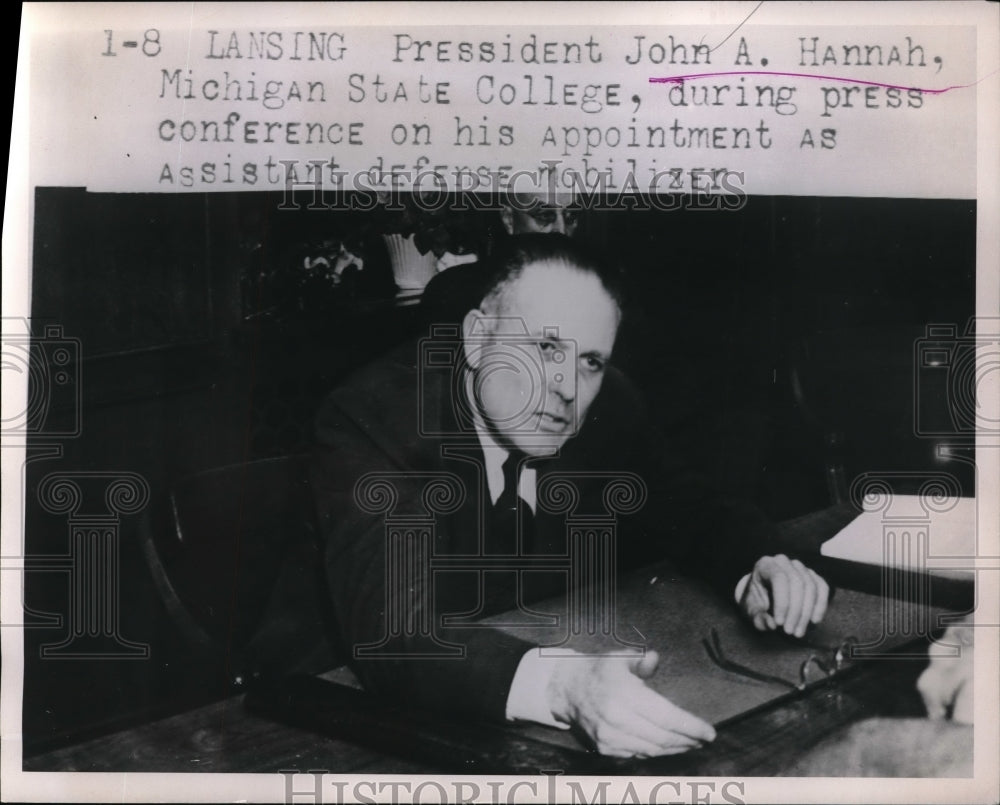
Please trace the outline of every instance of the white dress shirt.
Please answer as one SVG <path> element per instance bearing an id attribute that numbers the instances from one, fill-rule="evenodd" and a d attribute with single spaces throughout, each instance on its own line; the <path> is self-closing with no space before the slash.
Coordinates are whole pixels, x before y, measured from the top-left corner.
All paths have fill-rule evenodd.
<path id="1" fill-rule="evenodd" d="M 523 655 L 513 678 L 506 705 L 507 720 L 526 720 L 565 729 L 570 726 L 554 720 L 548 701 L 548 685 L 554 669 L 551 659 L 542 656 L 539 648 L 533 648 Z M 494 505 L 504 490 L 504 480 L 503 465 L 510 452 L 498 444 L 486 430 L 477 424 L 476 430 L 484 455 L 487 482 L 491 500 Z M 521 471 L 518 483 L 518 495 L 535 514 L 537 497 L 537 473 L 534 468 L 526 467 Z"/>
<path id="2" fill-rule="evenodd" d="M 568 730 L 569 725 L 556 720 L 551 713 L 548 696 L 548 687 L 556 667 L 554 661 L 576 653 L 562 648 L 559 657 L 544 657 L 539 646 L 526 651 L 519 664 L 512 681 L 506 704 L 506 716 L 508 720 L 524 720 Z M 496 503 L 503 491 L 504 483 L 503 465 L 510 452 L 498 444 L 487 431 L 477 423 L 476 430 L 484 454 L 487 482 L 492 504 Z M 537 471 L 533 468 L 523 468 L 518 483 L 518 495 L 535 513 L 537 497 Z M 738 603 L 749 579 L 748 574 L 737 584 L 735 596 Z"/>

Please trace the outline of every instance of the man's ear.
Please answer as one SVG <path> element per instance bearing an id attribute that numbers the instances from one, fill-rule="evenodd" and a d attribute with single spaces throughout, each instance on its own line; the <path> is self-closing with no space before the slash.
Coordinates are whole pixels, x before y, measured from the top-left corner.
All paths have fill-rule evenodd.
<path id="1" fill-rule="evenodd" d="M 514 221 L 513 210 L 507 206 L 502 206 L 500 214 L 502 223 L 508 235 L 514 235 Z"/>
<path id="2" fill-rule="evenodd" d="M 486 315 L 481 309 L 477 308 L 467 312 L 463 320 L 462 332 L 464 353 L 467 364 L 473 369 L 477 369 L 481 358 L 481 349 L 484 332 L 484 326 Z"/>

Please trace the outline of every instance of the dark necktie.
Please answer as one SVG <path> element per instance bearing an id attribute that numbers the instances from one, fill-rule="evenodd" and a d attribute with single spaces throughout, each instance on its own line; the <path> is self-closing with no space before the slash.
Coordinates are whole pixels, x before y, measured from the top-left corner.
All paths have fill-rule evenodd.
<path id="1" fill-rule="evenodd" d="M 529 552 L 533 535 L 533 518 L 529 506 L 523 501 L 519 500 L 518 491 L 521 470 L 526 456 L 522 451 L 510 450 L 502 466 L 504 488 L 492 508 L 489 525 L 489 544 L 491 553 L 516 555 L 518 551 L 517 535 L 520 527 L 524 552 Z"/>

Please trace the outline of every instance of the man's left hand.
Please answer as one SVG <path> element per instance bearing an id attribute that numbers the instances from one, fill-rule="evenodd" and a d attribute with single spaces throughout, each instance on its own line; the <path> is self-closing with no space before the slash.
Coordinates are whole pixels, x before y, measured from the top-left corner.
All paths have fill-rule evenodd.
<path id="1" fill-rule="evenodd" d="M 826 612 L 829 594 L 829 586 L 821 577 L 800 562 L 780 555 L 763 557 L 757 561 L 739 598 L 740 606 L 759 631 L 783 628 L 786 634 L 803 637 L 809 623 L 819 623 Z"/>

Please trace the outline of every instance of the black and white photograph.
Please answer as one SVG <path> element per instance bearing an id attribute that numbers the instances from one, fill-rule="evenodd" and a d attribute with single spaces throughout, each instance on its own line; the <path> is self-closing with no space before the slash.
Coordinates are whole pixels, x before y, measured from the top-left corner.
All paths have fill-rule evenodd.
<path id="1" fill-rule="evenodd" d="M 3 381 L 3 775 L 16 801 L 532 802 L 995 801 L 997 794 L 998 473 L 1000 410 L 996 109 L 997 8 L 959 2 L 953 22 L 933 25 L 941 4 L 896 4 L 929 15 L 919 26 L 882 3 L 870 28 L 836 16 L 853 4 L 804 4 L 801 15 L 757 3 L 661 5 L 583 5 L 579 21 L 560 20 L 569 4 L 416 4 L 419 8 L 380 4 L 311 4 L 290 15 L 271 5 L 145 7 L 80 4 L 65 18 L 27 3 L 19 76 L 29 137 L 12 144 L 4 238 Z"/>

